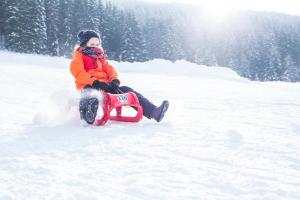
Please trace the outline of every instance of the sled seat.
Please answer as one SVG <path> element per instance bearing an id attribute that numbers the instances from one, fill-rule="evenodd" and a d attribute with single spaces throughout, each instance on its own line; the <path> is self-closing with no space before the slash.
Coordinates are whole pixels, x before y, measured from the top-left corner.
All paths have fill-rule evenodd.
<path id="1" fill-rule="evenodd" d="M 126 122 L 137 122 L 141 120 L 143 116 L 143 108 L 142 108 L 136 95 L 132 92 L 128 92 L 128 93 L 117 94 L 103 93 L 103 100 L 102 104 L 103 116 L 100 118 L 95 120 L 94 124 L 97 125 L 105 125 L 105 123 L 109 120 L 121 121 Z M 125 106 L 129 106 L 134 108 L 137 112 L 136 116 L 122 116 L 122 107 Z M 111 115 L 112 110 L 116 109 L 116 115 L 112 116 Z"/>

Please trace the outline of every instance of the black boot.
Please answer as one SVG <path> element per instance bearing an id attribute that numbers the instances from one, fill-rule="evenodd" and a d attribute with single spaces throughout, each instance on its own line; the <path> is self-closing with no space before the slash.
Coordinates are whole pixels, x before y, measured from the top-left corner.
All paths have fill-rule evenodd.
<path id="1" fill-rule="evenodd" d="M 89 124 L 93 124 L 97 115 L 97 111 L 98 109 L 99 103 L 98 99 L 93 97 L 94 98 L 83 98 L 80 100 L 79 109 L 80 113 L 80 117 L 81 119 L 86 121 Z"/>
<path id="2" fill-rule="evenodd" d="M 155 119 L 158 122 L 160 122 L 163 118 L 168 109 L 169 105 L 169 102 L 165 100 L 164 100 L 160 106 L 154 109 L 151 113 L 151 118 Z"/>

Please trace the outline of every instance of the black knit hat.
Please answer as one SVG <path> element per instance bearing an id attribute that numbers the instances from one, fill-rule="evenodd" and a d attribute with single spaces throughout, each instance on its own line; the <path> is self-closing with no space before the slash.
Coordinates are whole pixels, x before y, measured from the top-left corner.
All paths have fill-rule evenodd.
<path id="1" fill-rule="evenodd" d="M 81 46 L 85 44 L 89 41 L 90 38 L 95 37 L 99 39 L 100 40 L 99 34 L 96 32 L 92 30 L 87 30 L 85 31 L 81 31 L 79 32 L 77 37 L 78 37 L 80 43 L 80 47 Z"/>

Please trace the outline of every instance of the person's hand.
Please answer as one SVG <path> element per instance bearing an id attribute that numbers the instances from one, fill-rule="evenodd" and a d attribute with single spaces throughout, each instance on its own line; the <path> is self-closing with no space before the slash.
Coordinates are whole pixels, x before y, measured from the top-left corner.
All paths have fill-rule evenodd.
<path id="1" fill-rule="evenodd" d="M 111 86 L 101 81 L 95 80 L 92 85 L 92 88 L 99 90 L 102 90 L 106 92 L 111 92 L 112 88 Z"/>
<path id="2" fill-rule="evenodd" d="M 113 79 L 110 84 L 110 85 L 112 89 L 112 91 L 117 93 L 119 88 L 120 82 L 118 79 Z"/>

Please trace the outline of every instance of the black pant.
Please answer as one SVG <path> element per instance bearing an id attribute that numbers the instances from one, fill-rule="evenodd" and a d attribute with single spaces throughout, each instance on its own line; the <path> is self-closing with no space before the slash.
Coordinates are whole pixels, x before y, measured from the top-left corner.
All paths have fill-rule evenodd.
<path id="1" fill-rule="evenodd" d="M 138 99 L 140 104 L 143 108 L 143 115 L 148 118 L 152 118 L 151 115 L 152 111 L 157 107 L 154 104 L 149 101 L 149 100 L 139 93 L 135 91 L 131 88 L 127 86 L 120 86 L 119 89 L 121 91 L 114 91 L 109 93 L 115 94 L 122 93 L 131 92 L 135 93 Z M 92 89 L 92 87 L 88 86 L 87 86 L 82 90 L 82 94 L 85 94 L 89 92 L 87 91 Z M 86 95 L 82 95 L 85 96 L 81 98 L 87 98 Z"/>

